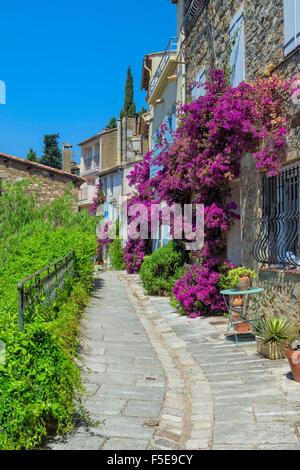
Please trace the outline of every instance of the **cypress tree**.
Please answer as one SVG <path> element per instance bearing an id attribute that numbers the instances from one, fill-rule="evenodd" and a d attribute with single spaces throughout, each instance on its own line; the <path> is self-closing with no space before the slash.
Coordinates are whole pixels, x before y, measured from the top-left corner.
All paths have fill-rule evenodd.
<path id="1" fill-rule="evenodd" d="M 135 116 L 136 114 L 136 106 L 134 100 L 134 88 L 133 79 L 130 66 L 128 68 L 127 74 L 127 78 L 125 88 L 125 94 L 124 107 L 121 111 L 120 114 L 120 118 L 124 117 L 125 116 Z"/>
<path id="2" fill-rule="evenodd" d="M 32 148 L 30 148 L 28 153 L 27 155 L 27 159 L 28 161 L 37 162 L 39 161 L 36 153 Z"/>
<path id="3" fill-rule="evenodd" d="M 105 129 L 109 130 L 111 129 L 115 129 L 117 126 L 117 121 L 115 117 L 111 118 L 108 124 Z"/>
<path id="4" fill-rule="evenodd" d="M 40 160 L 40 163 L 49 166 L 53 168 L 62 169 L 62 154 L 58 144 L 59 134 L 53 134 L 45 135 L 43 140 L 44 144 L 44 151 L 43 155 Z"/>

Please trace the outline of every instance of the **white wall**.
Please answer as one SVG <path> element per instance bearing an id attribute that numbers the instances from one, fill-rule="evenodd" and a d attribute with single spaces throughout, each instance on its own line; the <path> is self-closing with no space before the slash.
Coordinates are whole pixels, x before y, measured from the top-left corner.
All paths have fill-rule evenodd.
<path id="1" fill-rule="evenodd" d="M 172 109 L 176 102 L 177 92 L 177 85 L 176 81 L 167 84 L 165 89 L 160 98 L 164 100 L 161 104 L 154 105 L 153 128 L 153 137 L 155 134 L 157 132 L 162 124 L 164 119 L 171 113 Z"/>
<path id="2" fill-rule="evenodd" d="M 236 220 L 234 224 L 231 229 L 227 233 L 227 258 L 236 266 L 242 265 L 242 253 L 241 230 L 241 224 L 240 220 Z M 228 203 L 233 201 L 237 204 L 238 208 L 234 212 L 240 214 L 240 194 L 239 181 L 234 181 L 236 182 L 231 183 L 231 197 L 228 199 Z"/>

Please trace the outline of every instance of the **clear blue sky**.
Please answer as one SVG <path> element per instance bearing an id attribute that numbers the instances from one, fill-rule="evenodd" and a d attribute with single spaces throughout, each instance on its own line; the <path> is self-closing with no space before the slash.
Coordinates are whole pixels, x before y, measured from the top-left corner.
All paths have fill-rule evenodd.
<path id="1" fill-rule="evenodd" d="M 138 110 L 145 104 L 145 93 L 140 90 L 143 55 L 164 49 L 168 42 L 169 37 L 176 35 L 176 6 L 169 0 L 104 0 L 87 0 L 83 1 L 69 0 L 53 0 L 49 2 L 16 0 L 1 3 L 0 80 L 5 81 L 7 89 L 6 105 L 0 105 L 0 151 L 25 158 L 30 146 L 41 156 L 44 134 L 60 132 L 61 140 L 73 145 L 98 132 L 104 127 L 112 116 L 118 116 L 124 100 L 124 89 L 128 65 L 131 65 L 134 80 L 136 105 Z"/>

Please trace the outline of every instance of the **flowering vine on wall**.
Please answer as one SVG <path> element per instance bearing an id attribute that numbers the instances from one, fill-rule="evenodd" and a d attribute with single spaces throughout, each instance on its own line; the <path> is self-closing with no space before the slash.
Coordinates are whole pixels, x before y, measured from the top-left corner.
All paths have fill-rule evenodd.
<path id="1" fill-rule="evenodd" d="M 174 290 L 175 297 L 186 310 L 194 316 L 200 314 L 206 306 L 218 310 L 226 310 L 223 301 L 217 290 L 218 280 L 226 262 L 224 255 L 225 248 L 224 235 L 238 217 L 235 211 L 236 207 L 234 203 L 226 203 L 230 197 L 230 182 L 239 177 L 241 157 L 248 152 L 252 154 L 258 170 L 265 171 L 271 176 L 278 174 L 281 168 L 281 156 L 285 148 L 288 129 L 288 121 L 284 114 L 284 103 L 287 95 L 291 94 L 292 84 L 290 80 L 282 80 L 276 75 L 256 80 L 251 84 L 242 83 L 236 88 L 229 87 L 223 70 L 213 70 L 210 76 L 210 81 L 205 84 L 206 94 L 201 96 L 190 104 L 179 107 L 178 114 L 180 123 L 173 136 L 172 142 L 165 137 L 163 126 L 159 135 L 155 159 L 151 152 L 146 155 L 145 160 L 137 165 L 129 177 L 129 184 L 135 187 L 137 193 L 135 200 L 147 204 L 151 203 L 155 196 L 156 202 L 165 201 L 170 205 L 174 203 L 196 203 L 204 205 L 205 241 L 203 249 L 198 253 L 199 263 L 183 280 L 178 281 Z M 129 240 L 126 247 L 125 261 L 129 259 L 130 253 L 143 257 L 145 253 L 145 247 L 137 249 L 141 241 Z M 161 168 L 155 177 L 149 180 L 151 160 Z M 202 291 L 205 284 L 205 292 L 195 303 L 195 293 Z M 137 269 L 142 262 L 135 262 Z"/>

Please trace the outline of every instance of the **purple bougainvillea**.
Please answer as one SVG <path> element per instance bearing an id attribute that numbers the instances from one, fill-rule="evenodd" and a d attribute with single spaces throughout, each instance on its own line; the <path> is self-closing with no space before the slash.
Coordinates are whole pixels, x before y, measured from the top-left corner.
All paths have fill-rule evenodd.
<path id="1" fill-rule="evenodd" d="M 193 202 L 203 204 L 205 208 L 204 218 L 205 242 L 203 249 L 198 253 L 199 263 L 175 285 L 174 296 L 186 312 L 197 316 L 201 310 L 224 310 L 224 305 L 217 286 L 220 273 L 224 267 L 224 235 L 238 217 L 235 212 L 235 204 L 226 202 L 230 196 L 230 182 L 239 177 L 241 157 L 246 153 L 251 153 L 256 162 L 256 169 L 266 171 L 270 176 L 278 174 L 281 168 L 281 156 L 286 143 L 287 121 L 284 105 L 286 98 L 293 88 L 291 81 L 281 79 L 276 75 L 256 80 L 252 83 L 242 83 L 236 88 L 229 87 L 223 70 L 214 70 L 205 86 L 206 94 L 201 96 L 190 104 L 179 107 L 177 112 L 180 123 L 172 137 L 172 142 L 163 125 L 160 131 L 154 153 L 149 151 L 144 160 L 138 164 L 129 176 L 129 184 L 135 187 L 136 193 L 135 200 L 149 205 L 154 199 L 158 202 L 165 201 L 170 205 L 174 203 L 184 204 Z M 125 262 L 130 273 L 134 264 L 136 273 L 147 250 L 145 241 L 129 239 L 125 252 Z M 153 179 L 149 180 L 151 161 L 161 168 Z"/>

